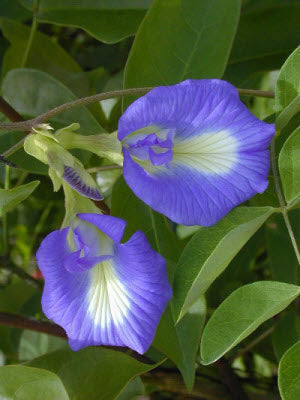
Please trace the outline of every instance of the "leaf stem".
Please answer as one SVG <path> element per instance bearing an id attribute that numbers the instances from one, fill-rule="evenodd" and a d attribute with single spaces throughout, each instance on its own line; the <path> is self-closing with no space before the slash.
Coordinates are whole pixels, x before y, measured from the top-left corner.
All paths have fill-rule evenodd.
<path id="1" fill-rule="evenodd" d="M 39 290 L 42 290 L 43 286 L 43 282 L 40 280 L 35 279 L 35 278 L 30 275 L 22 268 L 7 260 L 6 257 L 1 257 L 0 262 L 2 270 L 3 269 L 7 271 L 9 271 L 13 274 L 17 276 L 31 286 Z"/>
<path id="2" fill-rule="evenodd" d="M 15 122 L 19 122 L 24 121 L 24 119 L 10 104 L 5 101 L 3 97 L 0 96 L 0 112 L 1 112 L 11 121 Z"/>
<path id="3" fill-rule="evenodd" d="M 33 331 L 44 333 L 65 339 L 67 339 L 67 336 L 63 328 L 58 325 L 51 323 L 52 322 L 38 320 L 34 318 L 21 316 L 16 314 L 4 312 L 0 312 L 0 326 L 5 326 L 23 329 L 27 329 Z M 128 354 L 128 355 L 137 360 L 146 364 L 154 365 L 153 361 L 144 355 L 141 355 L 130 349 L 126 347 L 112 346 L 104 345 L 100 347 L 117 351 Z"/>
<path id="4" fill-rule="evenodd" d="M 149 91 L 155 87 L 147 87 L 143 88 L 135 88 L 119 90 L 109 92 L 101 93 L 86 97 L 74 100 L 75 101 L 68 102 L 54 108 L 42 114 L 37 117 L 23 122 L 11 123 L 0 123 L 0 130 L 13 131 L 31 131 L 32 128 L 38 125 L 47 121 L 53 117 L 63 112 L 75 107 L 84 106 L 94 102 L 124 96 L 134 95 L 141 94 L 145 94 Z M 270 92 L 248 89 L 237 89 L 241 95 L 264 97 L 273 98 L 275 93 Z"/>
<path id="5" fill-rule="evenodd" d="M 107 166 L 94 167 L 87 169 L 87 172 L 92 173 L 96 173 L 102 171 L 112 170 L 117 169 L 121 169 L 123 168 L 119 165 L 105 165 Z"/>
<path id="6" fill-rule="evenodd" d="M 22 62 L 20 67 L 23 68 L 25 67 L 28 60 L 29 55 L 32 45 L 35 33 L 37 29 L 38 24 L 36 16 L 38 9 L 39 0 L 36 0 L 34 6 L 33 11 L 33 15 L 31 28 L 30 32 L 23 57 Z"/>
<path id="7" fill-rule="evenodd" d="M 1 157 L 7 157 L 11 155 L 21 148 L 22 148 L 25 140 L 25 138 L 22 138 L 21 140 L 12 146 L 12 147 L 5 151 L 1 154 Z"/>
<path id="8" fill-rule="evenodd" d="M 274 330 L 274 326 L 272 326 L 252 341 L 246 346 L 239 351 L 231 357 L 230 361 L 231 363 L 236 359 L 243 356 L 245 354 L 263 340 L 271 334 Z"/>
<path id="9" fill-rule="evenodd" d="M 284 199 L 280 184 L 280 181 L 277 169 L 276 160 L 275 138 L 274 137 L 271 143 L 271 167 L 273 172 L 275 187 L 279 202 L 283 217 L 290 237 L 295 253 L 299 266 L 300 264 L 300 254 L 294 233 L 290 222 L 288 214 L 288 210 Z"/>
<path id="10" fill-rule="evenodd" d="M 7 220 L 7 215 L 6 213 L 2 216 L 3 232 L 3 255 L 6 255 L 8 251 L 8 239 Z M 9 189 L 10 181 L 10 167 L 7 165 L 5 165 L 5 176 L 4 189 Z"/>

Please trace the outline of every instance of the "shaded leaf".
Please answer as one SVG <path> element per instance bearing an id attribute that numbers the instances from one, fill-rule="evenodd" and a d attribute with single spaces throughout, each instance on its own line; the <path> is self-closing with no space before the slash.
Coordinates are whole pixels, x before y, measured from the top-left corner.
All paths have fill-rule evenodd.
<path id="1" fill-rule="evenodd" d="M 219 78 L 223 75 L 234 37 L 240 12 L 240 0 L 200 0 L 191 0 L 187 1 L 181 0 L 165 1 L 155 0 L 139 29 L 129 56 L 125 71 L 124 88 L 157 85 L 165 85 L 177 83 L 188 78 L 198 79 L 203 78 Z M 130 101 L 126 99 L 124 104 L 128 105 Z"/>
<path id="2" fill-rule="evenodd" d="M 125 0 L 127 1 L 119 0 L 92 0 L 94 1 L 78 0 L 75 2 L 72 0 L 41 0 L 39 6 L 37 17 L 38 21 L 67 26 L 74 26 L 83 29 L 98 40 L 108 43 L 114 43 L 134 34 L 143 18 L 147 9 L 150 5 L 152 0 Z M 31 8 L 34 0 L 22 0 L 21 2 L 26 6 Z"/>
<path id="3" fill-rule="evenodd" d="M 23 20 L 31 17 L 32 13 L 27 10 L 21 6 L 20 2 L 17 0 L 1 0 L 0 15 L 1 17 L 5 17 L 12 18 L 18 20 Z"/>
<path id="4" fill-rule="evenodd" d="M 300 398 L 300 365 L 299 361 L 300 353 L 300 341 L 299 341 L 285 353 L 279 364 L 278 377 L 278 383 L 281 396 L 283 400 L 295 400 Z"/>
<path id="5" fill-rule="evenodd" d="M 282 316 L 276 324 L 274 331 L 272 335 L 272 341 L 273 347 L 277 360 L 279 361 L 287 350 L 300 340 L 300 317 L 295 310 L 290 310 Z"/>
<path id="6" fill-rule="evenodd" d="M 3 81 L 2 88 L 4 96 L 7 100 L 19 113 L 33 117 L 41 114 L 59 105 L 76 99 L 73 93 L 65 86 L 60 82 L 51 76 L 43 72 L 32 69 L 16 69 L 9 72 Z M 69 125 L 77 121 L 80 125 L 80 131 L 86 133 L 99 133 L 103 130 L 91 113 L 84 107 L 79 107 L 59 114 L 51 119 L 64 125 Z"/>
<path id="7" fill-rule="evenodd" d="M 205 365 L 213 363 L 254 331 L 259 325 L 284 309 L 300 294 L 300 287 L 284 283 L 272 281 L 262 281 L 246 285 L 236 290 L 219 306 L 210 319 L 204 329 L 201 344 L 201 351 L 202 363 Z"/>
<path id="8" fill-rule="evenodd" d="M 287 203 L 291 204 L 299 199 L 300 193 L 300 127 L 294 131 L 286 141 L 283 146 L 280 152 L 279 157 L 279 170 L 284 193 Z"/>
<path id="9" fill-rule="evenodd" d="M 156 348 L 168 357 L 177 365 L 181 372 L 186 385 L 190 391 L 194 385 L 196 362 L 196 356 L 200 342 L 200 338 L 205 320 L 206 314 L 206 305 L 204 299 L 200 298 L 179 323 L 175 325 L 170 306 L 163 315 L 157 330 L 153 345 Z"/>
<path id="10" fill-rule="evenodd" d="M 35 358 L 52 351 L 67 347 L 67 343 L 64 339 L 56 337 L 43 333 L 26 330 L 25 329 L 22 333 L 19 345 L 19 361 L 26 361 Z"/>
<path id="11" fill-rule="evenodd" d="M 258 1 L 249 1 L 243 8 L 233 46 L 224 78 L 239 86 L 244 86 L 247 79 L 257 73 L 279 69 L 291 52 L 299 45 L 300 39 L 299 23 L 300 13 L 300 1 L 274 0 L 260 0 Z"/>
<path id="12" fill-rule="evenodd" d="M 34 117 L 43 113 L 59 105 L 76 99 L 75 95 L 65 86 L 60 82 L 51 76 L 41 71 L 30 69 L 16 69 L 7 73 L 3 81 L 2 87 L 3 97 L 20 113 L 27 116 Z M 71 109 L 56 116 L 50 120 L 51 124 L 55 127 L 59 127 L 69 125 L 75 122 L 80 123 L 80 131 L 84 134 L 96 134 L 104 131 L 92 114 L 84 107 Z M 21 149 L 10 158 L 21 168 L 38 173 L 46 173 L 47 169 L 42 163 L 38 163 Z M 91 155 L 87 152 L 80 151 L 75 154 L 80 158 L 82 162 L 86 162 Z M 13 142 L 9 143 L 12 145 L 23 137 L 24 134 L 12 136 L 12 134 L 8 133 L 8 140 Z"/>
<path id="13" fill-rule="evenodd" d="M 25 365 L 32 366 L 49 370 L 56 373 L 62 381 L 71 399 L 82 400 L 111 400 L 115 399 L 131 379 L 139 375 L 156 367 L 159 364 L 146 364 L 131 357 L 125 353 L 105 348 L 98 347 L 91 347 L 75 352 L 68 350 L 53 352 L 35 359 Z"/>
<path id="14" fill-rule="evenodd" d="M 280 214 L 274 214 L 266 224 L 266 240 L 268 256 L 273 278 L 278 281 L 295 284 L 299 284 L 299 272 L 300 274 L 299 266 L 291 241 L 287 228 L 282 215 Z M 295 233 L 296 239 L 300 234 L 300 210 L 294 210 L 289 212 L 289 216 L 292 227 Z"/>
<path id="15" fill-rule="evenodd" d="M 141 396 L 145 394 L 145 389 L 142 381 L 140 377 L 137 377 L 128 383 L 128 384 L 122 391 L 116 399 L 117 400 L 132 400 L 136 399 L 136 396 Z"/>
<path id="16" fill-rule="evenodd" d="M 39 184 L 39 181 L 34 181 L 27 184 L 11 189 L 0 189 L 0 215 L 2 215 L 11 210 L 15 207 L 21 202 L 31 195 L 31 194 L 36 188 Z"/>
<path id="17" fill-rule="evenodd" d="M 280 111 L 288 106 L 297 96 L 300 92 L 300 45 L 288 58 L 285 62 L 281 69 L 277 82 L 275 94 L 275 101 L 276 111 Z M 300 14 L 300 3 L 298 6 Z M 298 41 L 299 44 L 299 38 Z"/>
<path id="18" fill-rule="evenodd" d="M 180 319 L 193 303 L 208 289 L 211 284 L 223 271 L 234 257 L 244 245 L 266 220 L 272 213 L 272 207 L 238 207 L 231 212 L 214 226 L 202 228 L 194 235 L 185 248 L 178 263 L 175 274 L 174 285 L 174 314 L 176 319 Z"/>
<path id="19" fill-rule="evenodd" d="M 85 75 L 81 72 L 81 68 L 73 58 L 55 41 L 50 37 L 41 32 L 37 31 L 34 36 L 30 51 L 26 63 L 26 67 L 40 70 L 51 75 L 73 90 L 77 94 L 87 95 L 89 90 L 89 81 Z M 0 18 L 0 28 L 4 36 L 11 44 L 4 57 L 2 71 L 2 78 L 11 70 L 24 67 L 23 62 L 24 55 L 30 33 L 30 27 L 6 18 Z M 77 76 L 81 78 L 76 80 Z"/>
<path id="20" fill-rule="evenodd" d="M 68 400 L 69 398 L 61 381 L 55 373 L 41 369 L 35 368 L 31 368 L 24 366 L 6 366 L 0 368 L 0 398 L 7 400 L 39 400 L 43 397 L 43 400 Z"/>

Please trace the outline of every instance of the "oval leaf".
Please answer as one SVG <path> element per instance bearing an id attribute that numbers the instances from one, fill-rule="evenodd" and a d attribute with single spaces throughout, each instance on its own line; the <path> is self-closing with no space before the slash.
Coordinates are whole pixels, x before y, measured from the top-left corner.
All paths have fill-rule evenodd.
<path id="1" fill-rule="evenodd" d="M 201 351 L 202 363 L 205 365 L 213 363 L 250 334 L 260 325 L 267 320 L 284 309 L 296 298 L 300 295 L 300 287 L 294 285 L 272 281 L 263 281 L 243 286 L 232 293 L 215 311 L 205 327 L 202 338 L 201 345 Z"/>
<path id="2" fill-rule="evenodd" d="M 59 105 L 76 99 L 75 95 L 65 86 L 60 82 L 51 76 L 43 72 L 32 69 L 15 69 L 7 73 L 2 85 L 3 95 L 7 100 L 19 113 L 35 117 Z M 80 107 L 62 113 L 55 116 L 52 120 L 60 123 L 64 125 L 69 125 L 74 122 L 78 122 L 82 131 L 86 134 L 89 133 L 101 133 L 103 130 L 94 117 L 85 107 Z"/>
<path id="3" fill-rule="evenodd" d="M 279 364 L 278 377 L 278 383 L 281 396 L 283 400 L 295 400 L 300 398 L 300 365 L 299 361 L 300 355 L 300 341 L 299 341 L 285 353 Z"/>
<path id="4" fill-rule="evenodd" d="M 254 74 L 269 71 L 277 70 L 281 68 L 283 62 L 295 48 L 299 45 L 300 39 L 300 33 L 298 28 L 300 15 L 300 3 L 297 1 L 275 0 L 265 0 L 249 1 L 247 0 L 243 2 L 243 7 L 236 35 L 225 75 L 225 79 L 238 86 L 247 87 L 247 79 L 254 78 Z"/>
<path id="5" fill-rule="evenodd" d="M 61 25 L 81 28 L 97 39 L 107 43 L 114 43 L 134 34 L 143 18 L 147 9 L 151 5 L 151 0 L 112 0 L 95 0 L 91 1 L 81 0 L 63 0 L 43 0 L 40 4 L 37 15 L 37 19 L 42 22 L 46 22 Z M 22 0 L 21 2 L 27 7 L 31 8 L 35 5 L 33 0 Z"/>
<path id="6" fill-rule="evenodd" d="M 52 372 L 41 369 L 22 366 L 6 366 L 0 368 L 0 398 L 7 400 L 40 400 L 41 398 L 44 400 L 68 400 L 69 398 L 65 389 L 59 377 Z"/>
<path id="7" fill-rule="evenodd" d="M 21 202 L 31 195 L 31 194 L 36 188 L 39 184 L 39 181 L 33 181 L 29 183 L 12 189 L 0 189 L 0 216 L 9 211 L 15 207 Z"/>
<path id="8" fill-rule="evenodd" d="M 147 364 L 133 358 L 122 352 L 100 347 L 90 347 L 77 352 L 69 350 L 53 352 L 30 361 L 27 365 L 49 370 L 57 374 L 64 384 L 71 399 L 82 400 L 102 400 L 115 399 L 119 393 L 123 390 L 130 380 L 137 376 L 158 366 L 158 364 Z M 84 372 L 84 382 L 88 383 L 83 386 L 83 370 Z"/>
<path id="9" fill-rule="evenodd" d="M 299 199 L 300 193 L 300 127 L 295 130 L 291 136 L 287 139 L 282 148 L 279 155 L 279 170 L 285 197 L 287 202 L 291 204 Z"/>
<path id="10" fill-rule="evenodd" d="M 278 78 L 275 93 L 275 107 L 277 111 L 280 111 L 288 106 L 297 96 L 300 92 L 300 45 L 288 58 L 282 67 Z"/>
<path id="11" fill-rule="evenodd" d="M 240 207 L 235 209 L 222 220 L 214 226 L 200 229 L 189 242 L 183 252 L 176 268 L 174 283 L 174 314 L 177 319 L 181 318 L 189 308 L 209 287 L 214 280 L 220 275 L 237 253 L 273 212 L 271 207 L 252 208 L 248 207 Z"/>
<path id="12" fill-rule="evenodd" d="M 294 308 L 283 315 L 276 324 L 272 336 L 272 343 L 275 355 L 278 361 L 279 361 L 287 350 L 293 345 L 300 340 L 300 317 Z"/>
<path id="13" fill-rule="evenodd" d="M 155 0 L 143 21 L 137 34 L 126 66 L 124 88 L 157 85 L 165 85 L 177 83 L 188 78 L 221 78 L 224 72 L 236 30 L 240 11 L 240 0 L 191 0 L 187 1 L 181 0 L 164 1 Z M 126 99 L 125 104 L 129 104 L 130 100 Z"/>

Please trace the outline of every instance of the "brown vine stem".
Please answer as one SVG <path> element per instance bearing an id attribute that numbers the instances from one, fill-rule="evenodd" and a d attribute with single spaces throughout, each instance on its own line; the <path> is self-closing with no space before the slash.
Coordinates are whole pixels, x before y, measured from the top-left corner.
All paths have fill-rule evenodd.
<path id="1" fill-rule="evenodd" d="M 300 253 L 292 227 L 289 219 L 287 207 L 284 199 L 280 184 L 280 181 L 277 169 L 276 160 L 275 138 L 274 137 L 271 143 L 271 166 L 273 173 L 275 187 L 279 202 L 283 217 L 290 237 L 294 250 L 299 266 L 300 264 Z"/>
<path id="2" fill-rule="evenodd" d="M 1 268 L 11 272 L 12 273 L 20 278 L 33 287 L 39 290 L 42 290 L 43 286 L 43 281 L 39 280 L 38 280 L 34 278 L 21 268 L 9 261 L 8 261 L 6 257 L 1 257 L 0 260 L 0 264 Z"/>
<path id="3" fill-rule="evenodd" d="M 4 312 L 0 312 L 0 326 L 5 326 L 23 329 L 44 333 L 65 339 L 67 339 L 67 336 L 63 328 L 55 324 L 45 321 L 38 320 L 34 318 L 26 317 L 19 315 L 11 313 Z M 130 349 L 126 347 L 112 346 L 107 346 L 105 345 L 101 347 L 125 353 L 141 362 L 145 364 L 154 364 L 152 360 L 143 355 L 141 355 Z"/>
<path id="4" fill-rule="evenodd" d="M 95 173 L 103 171 L 113 170 L 117 169 L 121 169 L 123 168 L 119 165 L 105 165 L 107 166 L 93 167 L 89 168 L 88 167 L 87 172 L 91 173 Z"/>
<path id="5" fill-rule="evenodd" d="M 24 120 L 24 118 L 12 107 L 11 107 L 9 103 L 7 103 L 0 95 L 0 112 L 2 112 L 10 121 L 17 122 L 23 122 Z"/>
<path id="6" fill-rule="evenodd" d="M 228 388 L 231 394 L 233 400 L 247 400 L 248 398 L 243 388 L 233 370 L 229 362 L 226 358 L 223 357 L 214 363 L 219 370 L 224 382 Z"/>
<path id="7" fill-rule="evenodd" d="M 271 334 L 272 334 L 274 330 L 274 326 L 272 326 L 264 332 L 259 336 L 252 341 L 246 346 L 239 351 L 230 358 L 230 361 L 231 363 L 236 359 L 243 356 L 244 355 L 259 343 L 262 341 Z"/>
<path id="8" fill-rule="evenodd" d="M 32 128 L 38 125 L 47 121 L 53 117 L 63 112 L 75 107 L 84 106 L 91 103 L 117 97 L 141 94 L 145 94 L 155 87 L 147 87 L 143 88 L 136 88 L 119 90 L 108 92 L 98 94 L 82 98 L 63 104 L 52 109 L 42 114 L 37 117 L 23 122 L 9 123 L 0 123 L 0 130 L 13 131 L 31 131 Z M 237 89 L 241 95 L 248 96 L 252 96 L 272 98 L 274 97 L 274 93 L 272 92 L 248 89 Z"/>

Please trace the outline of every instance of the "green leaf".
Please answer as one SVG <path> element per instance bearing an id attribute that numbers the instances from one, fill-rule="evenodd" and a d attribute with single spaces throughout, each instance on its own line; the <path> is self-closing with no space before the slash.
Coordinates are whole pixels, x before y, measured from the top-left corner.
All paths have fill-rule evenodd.
<path id="1" fill-rule="evenodd" d="M 213 363 L 254 331 L 261 324 L 287 307 L 300 293 L 300 287 L 284 283 L 272 281 L 262 281 L 246 285 L 236 290 L 219 306 L 210 319 L 204 329 L 201 344 L 201 351 L 202 363 L 205 365 Z"/>
<path id="2" fill-rule="evenodd" d="M 115 399 L 118 400 L 137 400 L 136 396 L 141 396 L 145 394 L 145 388 L 143 383 L 140 377 L 137 377 L 129 382 L 127 386 L 123 389 L 119 396 Z"/>
<path id="3" fill-rule="evenodd" d="M 272 274 L 274 280 L 288 283 L 297 284 L 299 283 L 299 272 L 300 274 L 299 266 L 287 228 L 282 215 L 280 214 L 274 214 L 266 224 L 266 240 L 268 257 Z M 289 216 L 296 239 L 300 234 L 300 210 L 294 210 L 289 212 Z M 286 268 L 283 266 L 289 266 Z"/>
<path id="4" fill-rule="evenodd" d="M 51 75 L 60 81 L 65 85 L 73 89 L 75 93 L 87 95 L 89 87 L 89 80 L 83 74 L 80 67 L 74 59 L 55 41 L 50 37 L 37 31 L 34 36 L 30 51 L 26 63 L 26 67 L 40 70 Z M 2 69 L 2 77 L 4 77 L 10 70 L 23 67 L 23 58 L 30 33 L 30 27 L 6 18 L 0 18 L 0 28 L 5 38 L 12 44 L 5 54 Z M 76 79 L 76 86 L 73 82 L 78 75 L 81 79 Z"/>
<path id="5" fill-rule="evenodd" d="M 279 364 L 278 377 L 278 384 L 280 393 L 283 400 L 295 400 L 300 398 L 300 365 L 299 361 L 300 353 L 300 341 L 299 341 L 285 353 Z"/>
<path id="6" fill-rule="evenodd" d="M 1 0 L 0 16 L 2 17 L 6 17 L 15 19 L 20 20 L 24 20 L 30 18 L 32 14 L 27 10 L 21 6 L 18 0 Z"/>
<path id="7" fill-rule="evenodd" d="M 25 365 L 32 366 L 49 370 L 56 373 L 62 381 L 71 399 L 82 400 L 114 400 L 130 380 L 143 373 L 155 368 L 158 364 L 146 364 L 131 357 L 127 354 L 109 349 L 98 347 L 91 347 L 75 352 L 68 350 L 53 352 L 35 359 Z"/>
<path id="8" fill-rule="evenodd" d="M 279 157 L 279 170 L 285 198 L 288 204 L 292 204 L 298 200 L 300 195 L 300 126 L 289 137 L 284 144 L 280 152 Z"/>
<path id="9" fill-rule="evenodd" d="M 123 240 L 127 240 L 136 230 L 141 230 L 145 233 L 153 248 L 161 254 L 168 260 L 172 260 L 177 261 L 182 245 L 182 244 L 171 229 L 169 223 L 165 217 L 155 212 L 148 206 L 136 197 L 126 184 L 123 178 L 120 178 L 113 188 L 112 203 L 112 215 L 125 219 L 128 223 Z M 186 384 L 190 389 L 193 384 L 195 368 L 195 341 L 199 341 L 202 326 L 204 310 L 204 305 L 200 301 L 191 312 L 192 315 L 187 315 L 183 321 L 181 326 L 175 325 L 170 306 L 167 309 L 163 315 L 159 324 L 153 346 L 159 350 L 172 360 L 179 368 L 184 378 Z M 172 271 L 169 271 L 169 280 L 172 281 Z M 185 335 L 188 330 L 190 333 L 190 338 Z M 172 265 L 168 262 L 168 266 Z"/>
<path id="10" fill-rule="evenodd" d="M 33 288 L 23 281 L 18 282 L 9 285 L 4 288 L 0 288 L 0 311 L 3 312 L 20 313 L 24 312 L 23 307 L 26 302 L 34 295 L 35 291 Z M 18 332 L 12 328 L 0 326 L 0 349 L 5 352 L 5 354 L 9 356 L 12 355 L 16 357 L 15 353 L 17 348 L 19 335 L 21 331 L 19 329 Z"/>
<path id="11" fill-rule="evenodd" d="M 64 339 L 56 337 L 43 333 L 26 330 L 25 329 L 22 333 L 19 345 L 19 361 L 26 361 L 35 358 L 52 351 L 67 347 L 67 343 Z"/>
<path id="12" fill-rule="evenodd" d="M 290 310 L 282 316 L 276 324 L 274 331 L 272 335 L 272 342 L 275 354 L 278 361 L 279 361 L 287 350 L 300 340 L 300 316 L 298 315 L 296 310 Z"/>
<path id="13" fill-rule="evenodd" d="M 46 22 L 60 25 L 77 27 L 82 29 L 97 39 L 106 43 L 114 43 L 134 34 L 143 18 L 147 9 L 150 5 L 152 0 L 113 0 L 95 0 L 91 1 L 83 0 L 78 0 L 75 2 L 72 0 L 41 0 L 39 6 L 37 19 L 42 22 Z M 21 2 L 26 6 L 31 8 L 34 0 L 22 0 Z"/>
<path id="14" fill-rule="evenodd" d="M 69 398 L 65 389 L 60 379 L 54 373 L 44 370 L 36 368 L 31 368 L 24 366 L 6 366 L 0 368 L 0 398 L 7 400 L 39 400 L 43 397 L 43 400 L 68 400 Z"/>
<path id="15" fill-rule="evenodd" d="M 28 197 L 29 197 L 39 184 L 39 181 L 33 181 L 29 183 L 12 189 L 0 189 L 0 216 L 11 210 Z"/>
<path id="16" fill-rule="evenodd" d="M 227 62 L 237 26 L 240 10 L 240 0 L 191 0 L 187 1 L 181 0 L 164 1 L 155 0 L 143 21 L 137 34 L 126 65 L 124 88 L 157 85 L 165 85 L 177 83 L 188 78 L 219 78 L 223 75 Z M 125 104 L 129 104 L 128 99 Z"/>
<path id="17" fill-rule="evenodd" d="M 114 186 L 112 196 L 112 202 L 111 215 L 127 220 L 127 224 L 123 240 L 125 241 L 129 239 L 133 233 L 139 230 L 143 231 L 146 235 L 154 250 L 158 251 L 162 255 L 168 260 L 177 261 L 183 246 L 181 242 L 173 231 L 166 217 L 154 211 L 147 205 L 137 198 L 127 185 L 122 177 L 120 178 Z"/>
<path id="18" fill-rule="evenodd" d="M 300 112 L 300 94 L 295 97 L 285 109 L 283 109 L 276 119 L 276 126 L 277 130 L 282 130 L 297 113 Z"/>
<path id="19" fill-rule="evenodd" d="M 276 111 L 280 111 L 290 105 L 300 92 L 300 45 L 288 58 L 282 67 L 279 74 L 276 87 L 275 94 L 275 103 Z M 298 6 L 300 11 L 300 3 Z"/>
<path id="20" fill-rule="evenodd" d="M 65 86 L 60 82 L 51 76 L 41 71 L 30 69 L 18 69 L 8 72 L 3 81 L 2 88 L 3 95 L 8 102 L 20 113 L 27 116 L 34 117 L 43 113 L 50 109 L 62 104 L 76 99 L 75 95 Z M 74 122 L 80 123 L 80 131 L 84 134 L 96 134 L 104 131 L 92 114 L 84 107 L 71 109 L 56 116 L 50 120 L 53 127 L 60 127 L 72 124 Z M 10 158 L 21 168 L 32 171 L 33 158 L 29 156 L 21 149 Z M 43 173 L 47 171 L 41 163 L 35 163 L 34 172 Z M 89 159 L 90 154 L 86 152 L 79 152 L 75 155 L 81 154 L 80 158 L 84 163 Z M 24 134 L 14 136 L 14 141 L 10 144 L 12 145 L 23 137 Z M 8 133 L 7 137 L 11 138 L 12 134 Z"/>
<path id="21" fill-rule="evenodd" d="M 19 113 L 30 116 L 37 116 L 59 105 L 76 99 L 73 93 L 65 86 L 60 82 L 51 76 L 43 72 L 32 69 L 16 69 L 9 72 L 3 81 L 2 88 L 3 94 L 6 99 Z M 69 125 L 75 122 L 80 123 L 80 131 L 86 134 L 89 133 L 93 134 L 102 132 L 101 127 L 91 113 L 84 107 L 80 107 L 69 110 L 55 116 L 50 120 L 65 125 Z"/>
<path id="22" fill-rule="evenodd" d="M 206 228 L 200 228 L 198 232 L 194 235 L 185 248 L 178 263 L 175 274 L 174 285 L 174 314 L 176 319 L 181 318 L 195 301 L 208 289 L 211 284 L 224 270 L 237 253 L 273 212 L 271 207 L 238 207 L 231 212 L 214 226 Z"/>
<path id="23" fill-rule="evenodd" d="M 272 0 L 260 0 L 258 1 L 250 1 L 247 5 L 243 7 L 237 32 L 235 38 L 224 78 L 230 81 L 236 85 L 244 86 L 246 79 L 260 72 L 270 71 L 279 69 L 285 60 L 294 49 L 299 45 L 300 39 L 299 25 L 300 11 L 300 1 Z"/>
<path id="24" fill-rule="evenodd" d="M 200 338 L 205 320 L 206 312 L 206 306 L 205 301 L 202 297 L 194 305 L 179 323 L 175 325 L 170 307 L 165 311 L 159 324 L 153 344 L 153 346 L 163 353 L 177 365 L 181 372 L 188 390 L 192 390 L 194 382 L 195 376 L 196 355 L 199 347 Z"/>

